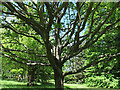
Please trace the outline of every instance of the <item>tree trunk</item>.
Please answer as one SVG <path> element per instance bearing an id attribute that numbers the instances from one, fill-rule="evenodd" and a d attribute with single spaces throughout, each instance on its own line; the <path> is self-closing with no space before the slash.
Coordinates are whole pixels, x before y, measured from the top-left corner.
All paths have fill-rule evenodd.
<path id="1" fill-rule="evenodd" d="M 63 77 L 62 72 L 58 72 L 54 71 L 54 76 L 55 84 L 55 88 L 62 90 L 64 90 L 64 88 Z"/>
<path id="2" fill-rule="evenodd" d="M 27 86 L 34 86 L 34 78 L 35 80 L 34 76 L 35 70 L 33 66 L 28 66 L 28 81 Z"/>

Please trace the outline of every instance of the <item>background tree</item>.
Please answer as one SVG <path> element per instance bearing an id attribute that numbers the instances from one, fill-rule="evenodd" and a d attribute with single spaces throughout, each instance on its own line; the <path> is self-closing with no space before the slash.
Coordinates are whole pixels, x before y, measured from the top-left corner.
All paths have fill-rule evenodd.
<path id="1" fill-rule="evenodd" d="M 29 77 L 28 80 L 29 81 L 28 85 L 31 85 L 35 79 L 34 75 L 36 70 L 40 70 L 40 66 L 42 68 L 44 64 L 42 63 L 47 63 L 47 61 L 43 60 L 41 56 L 40 58 L 39 55 L 41 55 L 45 54 L 45 50 L 44 49 L 46 48 L 42 47 L 37 48 L 39 47 L 36 46 L 40 44 L 39 43 L 35 43 L 33 39 L 22 36 L 18 37 L 14 32 L 4 31 L 1 33 L 2 39 L 2 44 L 5 46 L 1 46 L 4 48 L 5 53 L 10 53 L 12 57 L 10 58 L 14 57 L 17 58 L 18 62 L 16 63 L 15 61 L 17 60 L 10 60 L 7 56 L 2 58 L 3 62 L 2 63 L 3 69 L 2 69 L 4 74 L 2 75 L 7 75 L 7 74 L 11 75 L 7 72 L 10 71 L 12 70 L 10 69 L 16 69 L 16 72 L 19 68 L 23 68 L 25 73 L 28 72 L 29 72 L 27 76 Z M 42 52 L 39 52 L 38 57 L 36 57 L 35 53 L 32 51 L 35 50 L 36 52 L 40 51 Z M 42 70 L 45 72 L 47 72 L 44 69 Z M 22 60 L 24 61 L 22 64 Z M 42 78 L 45 76 L 40 77 Z M 27 28 L 28 30 L 30 29 L 28 28 Z M 20 29 L 22 28 L 21 26 Z M 27 52 L 30 51 L 29 53 Z M 34 69 L 33 71 L 31 70 Z M 26 52 L 25 50 L 26 48 Z M 36 74 L 38 74 L 37 72 Z M 11 51 L 13 52 L 10 52 Z"/>
<path id="2" fill-rule="evenodd" d="M 112 22 L 111 23 L 112 18 L 113 20 L 114 14 L 119 14 L 115 11 L 119 9 L 120 3 L 120 2 L 112 3 L 105 3 L 97 2 L 99 3 L 89 2 L 74 2 L 76 3 L 68 2 L 62 2 L 64 3 L 58 2 L 36 2 L 38 3 L 30 2 L 3 2 L 2 5 L 3 5 L 3 9 L 2 11 L 4 16 L 7 15 L 11 15 L 17 18 L 15 19 L 11 19 L 13 20 L 11 23 L 6 20 L 6 18 L 4 18 L 4 22 L 2 26 L 4 28 L 9 32 L 14 32 L 17 37 L 24 36 L 30 38 L 31 38 L 36 42 L 34 43 L 39 43 L 38 48 L 41 46 L 45 47 L 46 52 L 45 56 L 41 56 L 39 53 L 32 50 L 32 53 L 38 57 L 46 57 L 54 71 L 55 87 L 58 88 L 63 88 L 63 81 L 65 76 L 78 73 L 81 72 L 87 68 L 96 65 L 100 62 L 107 61 L 104 57 L 102 60 L 103 55 L 102 57 L 98 57 L 90 62 L 85 64 L 81 67 L 79 67 L 75 70 L 70 71 L 63 73 L 62 67 L 64 66 L 65 62 L 66 62 L 71 59 L 84 52 L 87 48 L 91 47 L 95 42 L 97 42 L 100 37 L 108 31 L 109 31 L 114 28 L 118 28 L 120 26 L 117 24 L 120 20 L 120 18 Z M 11 58 L 17 62 L 24 63 L 28 62 L 31 58 L 21 57 L 23 58 L 19 57 L 13 58 L 17 55 L 11 55 L 12 51 L 8 46 L 7 51 L 7 53 L 3 52 L 1 53 L 6 57 Z M 111 55 L 107 58 L 112 58 L 117 56 L 120 55 L 120 53 L 116 53 L 118 54 Z M 31 49 L 32 48 L 28 49 L 23 49 L 29 53 L 30 53 Z M 3 45 L 2 44 L 3 50 L 4 51 L 6 51 L 5 48 L 7 48 Z M 31 28 L 29 29 L 22 29 L 26 27 L 27 26 Z M 81 34 L 86 30 L 87 30 L 85 34 Z M 25 26 L 20 27 L 22 23 Z M 19 41 L 16 43 L 20 43 L 23 41 Z M 17 23 L 18 27 L 15 27 Z M 97 59 L 102 58 L 99 60 Z M 89 21 L 90 23 L 87 22 Z"/>

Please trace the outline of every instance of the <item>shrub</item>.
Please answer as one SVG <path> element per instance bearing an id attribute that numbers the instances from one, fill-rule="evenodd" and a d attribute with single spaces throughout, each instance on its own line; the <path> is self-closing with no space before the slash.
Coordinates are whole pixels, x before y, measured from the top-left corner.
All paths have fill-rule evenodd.
<path id="1" fill-rule="evenodd" d="M 119 88 L 119 80 L 112 77 L 110 77 L 108 78 L 103 75 L 101 76 L 99 76 L 89 77 L 85 79 L 85 82 L 88 86 L 95 87 L 110 88 Z"/>
<path id="2" fill-rule="evenodd" d="M 68 75 L 70 76 L 66 76 L 64 80 L 65 80 L 65 83 L 72 84 L 76 84 L 77 82 L 77 78 L 73 75 Z"/>

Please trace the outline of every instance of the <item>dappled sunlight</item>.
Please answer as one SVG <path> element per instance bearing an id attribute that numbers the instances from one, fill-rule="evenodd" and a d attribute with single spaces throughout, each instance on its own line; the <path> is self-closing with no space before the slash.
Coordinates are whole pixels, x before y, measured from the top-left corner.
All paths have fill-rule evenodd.
<path id="1" fill-rule="evenodd" d="M 0 69 L 2 80 L 2 88 L 34 88 L 54 88 L 58 89 L 59 88 L 63 90 L 64 88 L 69 89 L 77 88 L 82 90 L 86 89 L 89 90 L 99 88 L 109 88 L 120 89 L 120 66 L 119 62 L 120 58 L 120 12 L 120 1 L 116 2 L 106 2 L 109 0 L 101 0 L 96 2 L 92 2 L 92 0 L 85 1 L 79 2 L 75 0 L 75 2 L 64 2 L 64 0 L 61 2 L 54 2 L 54 0 L 49 2 L 39 2 L 39 0 L 20 0 L 20 2 L 16 2 L 16 0 L 11 0 L 8 2 L 5 0 L 5 2 L 0 3 L 0 7 L 3 7 L 0 10 L 2 13 L 2 18 L 0 18 L 2 31 L 0 31 L 1 43 L 0 42 L 1 47 L 0 52 L 2 60 L 0 65 Z"/>
<path id="2" fill-rule="evenodd" d="M 27 86 L 27 83 L 22 82 L 12 81 L 2 80 L 1 82 L 2 88 L 55 88 L 54 84 L 54 80 L 52 79 L 53 80 L 49 80 L 49 82 L 44 84 L 40 83 L 36 83 L 38 84 L 34 86 Z M 73 88 L 88 88 L 86 85 L 82 84 L 66 84 L 65 82 L 64 86 L 65 84 L 64 88 L 70 88 L 68 89 Z"/>

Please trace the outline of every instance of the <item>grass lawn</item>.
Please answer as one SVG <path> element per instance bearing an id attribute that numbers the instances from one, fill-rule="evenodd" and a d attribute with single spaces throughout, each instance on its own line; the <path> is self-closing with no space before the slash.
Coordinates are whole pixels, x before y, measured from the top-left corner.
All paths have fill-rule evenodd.
<path id="1" fill-rule="evenodd" d="M 53 88 L 55 88 L 54 84 L 55 86 L 54 80 L 49 80 L 49 83 L 45 84 L 37 83 L 37 85 L 35 86 L 27 86 L 27 83 L 23 82 L 12 81 L 8 80 L 10 81 L 5 80 L 1 80 L 0 83 L 0 90 L 2 88 L 4 90 L 9 89 L 10 90 L 14 90 L 12 89 L 17 90 L 27 90 L 25 89 L 29 90 L 33 89 L 31 90 L 50 90 L 48 89 L 52 90 L 56 90 Z M 65 90 L 67 89 L 68 90 L 72 90 L 70 89 L 77 90 L 120 90 L 120 89 L 105 89 L 101 88 L 87 87 L 87 85 L 85 84 L 68 84 L 64 83 L 64 86 Z"/>
<path id="2" fill-rule="evenodd" d="M 37 83 L 37 85 L 35 86 L 27 86 L 27 83 L 25 82 L 9 81 L 11 80 L 7 81 L 8 80 L 1 80 L 0 82 L 1 86 L 0 84 L 0 90 L 2 88 L 4 90 L 8 89 L 9 90 L 14 90 L 12 89 L 17 90 L 27 90 L 25 89 L 29 90 L 33 89 L 31 90 L 50 90 L 48 89 L 52 90 L 56 90 L 52 88 L 55 88 L 55 85 L 54 80 L 49 80 L 49 83 L 45 84 Z M 105 89 L 99 88 L 89 87 L 88 88 L 86 84 L 70 84 L 64 83 L 64 86 L 65 90 L 67 89 L 68 90 L 72 90 L 70 89 L 77 90 L 117 90 L 115 89 Z"/>
<path id="3" fill-rule="evenodd" d="M 49 83 L 45 84 L 37 83 L 37 85 L 35 86 L 29 86 L 25 85 L 28 83 L 22 82 L 13 81 L 1 80 L 1 88 L 22 88 L 26 89 L 24 88 L 28 89 L 32 88 L 30 89 L 37 88 L 35 89 L 44 88 L 55 88 L 54 84 L 54 80 L 50 80 Z M 89 88 L 85 85 L 77 84 L 66 84 L 65 82 L 64 87 L 69 89 L 72 88 Z"/>

